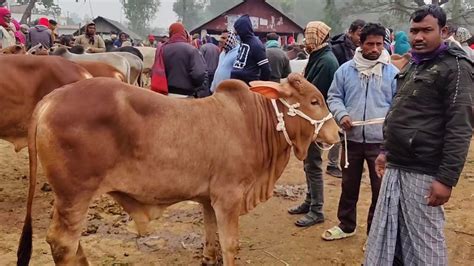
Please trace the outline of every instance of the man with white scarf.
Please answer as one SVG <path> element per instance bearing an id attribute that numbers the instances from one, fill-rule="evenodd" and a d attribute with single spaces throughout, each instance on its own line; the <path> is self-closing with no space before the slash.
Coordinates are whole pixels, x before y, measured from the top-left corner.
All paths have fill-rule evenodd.
<path id="1" fill-rule="evenodd" d="M 332 227 L 323 233 L 322 238 L 326 240 L 334 240 L 346 238 L 356 234 L 357 206 L 364 162 L 367 161 L 372 191 L 372 200 L 368 216 L 366 229 L 368 234 L 373 216 L 382 180 L 377 175 L 375 169 L 375 161 L 380 151 L 380 145 L 383 141 L 382 124 L 359 125 L 372 120 L 385 117 L 388 111 L 396 91 L 396 84 L 395 77 L 399 71 L 390 61 L 390 57 L 384 46 L 385 28 L 379 24 L 369 23 L 361 31 L 361 46 L 357 48 L 353 59 L 345 63 L 336 71 L 335 76 L 328 93 L 328 105 L 336 120 L 347 135 L 347 147 L 343 146 L 342 161 L 347 167 L 343 168 L 342 187 L 338 210 L 339 225 Z M 353 121 L 361 121 L 354 125 Z"/>

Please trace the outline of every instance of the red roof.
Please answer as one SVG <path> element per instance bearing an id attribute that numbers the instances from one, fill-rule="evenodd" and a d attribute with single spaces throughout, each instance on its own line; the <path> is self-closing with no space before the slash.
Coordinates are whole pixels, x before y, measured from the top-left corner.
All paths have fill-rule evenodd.
<path id="1" fill-rule="evenodd" d="M 201 30 L 206 30 L 210 33 L 219 33 L 227 29 L 232 29 L 234 23 L 241 15 L 248 14 L 252 21 L 255 33 L 261 33 L 274 32 L 282 34 L 288 34 L 303 33 L 304 29 L 285 15 L 264 0 L 244 0 L 243 2 L 224 12 L 215 18 L 192 30 L 191 33 L 200 33 Z"/>

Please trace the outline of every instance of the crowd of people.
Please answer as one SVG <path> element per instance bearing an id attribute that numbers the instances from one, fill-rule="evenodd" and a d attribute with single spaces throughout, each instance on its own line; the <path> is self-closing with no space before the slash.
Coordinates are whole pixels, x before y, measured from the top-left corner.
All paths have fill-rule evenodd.
<path id="1" fill-rule="evenodd" d="M 16 45 L 21 45 L 28 49 L 40 44 L 47 49 L 51 48 L 55 44 L 59 44 L 70 47 L 79 45 L 83 47 L 86 52 L 91 53 L 96 53 L 108 51 L 112 48 L 117 48 L 137 45 L 126 32 L 114 33 L 110 34 L 110 39 L 104 40 L 96 31 L 96 26 L 94 22 L 90 22 L 85 25 L 85 33 L 79 36 L 67 35 L 58 35 L 58 23 L 53 19 L 49 19 L 45 17 L 40 18 L 33 22 L 31 26 L 24 24 L 20 25 L 18 21 L 11 17 L 11 11 L 4 7 L 0 7 L 0 49 L 10 47 Z M 147 39 L 144 43 L 139 44 L 143 46 L 156 47 L 157 43 L 155 39 L 154 35 L 149 35 Z"/>
<path id="2" fill-rule="evenodd" d="M 4 7 L 0 7 L 0 49 L 9 47 L 17 44 L 30 47 L 41 44 L 48 48 L 52 46 L 54 42 L 58 40 L 57 27 L 57 22 L 54 20 L 46 18 L 39 18 L 34 26 L 30 27 L 25 24 L 20 25 L 18 21 L 12 18 L 10 10 Z"/>
<path id="3" fill-rule="evenodd" d="M 366 161 L 372 193 L 366 228 L 368 239 L 363 248 L 366 252 L 366 265 L 447 265 L 446 244 L 443 231 L 444 221 L 443 204 L 447 202 L 463 168 L 472 134 L 471 113 L 473 81 L 473 38 L 467 29 L 448 25 L 444 9 L 435 5 L 427 5 L 415 11 L 410 18 L 409 33 L 393 30 L 376 23 L 368 23 L 359 19 L 352 23 L 346 33 L 331 36 L 331 28 L 322 21 L 313 21 L 307 24 L 304 35 L 303 52 L 297 46 L 284 50 L 281 46 L 280 37 L 275 33 L 267 34 L 265 44 L 254 33 L 249 16 L 243 15 L 236 21 L 232 30 L 223 32 L 217 44 L 188 35 L 182 24 L 176 23 L 170 27 L 170 40 L 159 47 L 155 58 L 160 67 L 154 74 L 153 90 L 166 94 L 180 94 L 190 97 L 203 97 L 216 92 L 219 82 L 229 78 L 238 79 L 248 83 L 255 80 L 269 80 L 278 82 L 292 71 L 289 62 L 291 52 L 294 58 L 309 58 L 303 75 L 321 91 L 333 116 L 345 134 L 346 144 L 334 146 L 329 152 L 326 173 L 343 179 L 337 215 L 339 223 L 323 232 L 322 238 L 329 241 L 351 237 L 357 233 L 357 205 L 364 166 Z M 322 160 L 323 150 L 315 143 L 310 145 L 304 164 L 308 190 L 305 200 L 299 205 L 287 210 L 291 215 L 303 215 L 294 223 L 298 226 L 306 227 L 325 222 Z M 409 56 L 411 61 L 399 70 L 392 62 L 392 55 Z M 208 87 L 209 93 L 196 93 Z M 178 44 L 176 35 L 180 35 Z"/>
<path id="4" fill-rule="evenodd" d="M 249 15 L 240 16 L 231 29 L 222 32 L 218 40 L 208 36 L 190 35 L 181 22 L 173 23 L 169 28 L 169 38 L 157 43 L 153 35 L 148 36 L 147 46 L 156 47 L 155 62 L 152 71 L 151 89 L 162 94 L 193 98 L 206 97 L 215 93 L 221 81 L 231 78 L 248 83 L 258 80 L 279 82 L 291 73 L 290 59 L 308 59 L 303 74 L 322 94 L 332 114 L 344 133 L 345 145 L 336 145 L 329 150 L 326 174 L 343 179 L 337 215 L 339 223 L 325 231 L 321 237 L 325 240 L 336 240 L 351 237 L 357 233 L 357 205 L 364 166 L 366 161 L 372 195 L 367 220 L 366 265 L 447 265 L 446 245 L 443 231 L 444 223 L 443 204 L 449 200 L 452 189 L 457 183 L 467 155 L 472 133 L 472 106 L 474 39 L 466 28 L 447 25 L 446 13 L 440 6 L 428 5 L 416 10 L 410 17 L 409 34 L 357 18 L 344 33 L 332 35 L 330 26 L 321 21 L 310 21 L 305 28 L 303 45 L 282 46 L 281 37 L 275 33 L 268 33 L 264 42 L 255 34 Z M 295 221 L 296 226 L 307 227 L 325 222 L 324 210 L 323 151 L 317 143 L 312 143 L 304 163 L 308 191 L 305 200 L 299 205 L 287 210 L 289 214 L 302 216 Z M 49 48 L 58 37 L 55 31 L 56 23 L 45 18 L 39 20 L 36 26 L 17 25 L 6 8 L 0 8 L 0 34 L 2 48 L 19 42 L 29 46 L 40 43 Z M 88 23 L 84 34 L 66 43 L 84 46 L 89 53 L 106 51 L 106 43 L 96 32 L 95 23 Z M 134 45 L 126 33 L 121 33 L 110 41 L 114 47 Z M 408 55 L 412 60 L 400 70 L 392 64 L 391 55 Z"/>

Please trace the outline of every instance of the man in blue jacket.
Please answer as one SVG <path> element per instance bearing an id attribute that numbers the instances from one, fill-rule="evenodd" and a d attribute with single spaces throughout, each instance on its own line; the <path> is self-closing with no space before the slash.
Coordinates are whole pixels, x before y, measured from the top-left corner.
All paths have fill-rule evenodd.
<path id="1" fill-rule="evenodd" d="M 213 94 L 218 86 L 220 82 L 230 78 L 231 72 L 233 68 L 233 65 L 237 57 L 239 48 L 240 48 L 239 42 L 236 35 L 233 31 L 228 32 L 224 32 L 221 36 L 220 41 L 222 44 L 222 51 L 219 58 L 219 61 L 210 90 Z"/>
<path id="2" fill-rule="evenodd" d="M 270 80 L 271 71 L 266 53 L 265 48 L 261 41 L 256 37 L 253 30 L 251 21 L 248 15 L 243 15 L 235 22 L 234 27 L 241 41 L 241 47 L 240 45 L 238 56 L 234 64 L 233 69 L 231 74 L 231 78 L 241 80 L 247 83 L 251 81 L 260 80 L 266 81 Z"/>
<path id="3" fill-rule="evenodd" d="M 382 123 L 377 124 L 354 126 L 352 121 L 360 121 L 365 122 L 386 116 L 396 91 L 396 84 L 395 77 L 398 72 L 397 68 L 390 63 L 390 57 L 384 46 L 385 28 L 379 24 L 368 23 L 361 31 L 361 46 L 357 48 L 353 59 L 345 63 L 336 71 L 335 76 L 328 93 L 328 105 L 335 118 L 347 135 L 347 150 L 343 147 L 343 161 L 349 163 L 348 168 L 343 168 L 342 187 L 338 211 L 339 224 L 323 233 L 322 238 L 326 240 L 334 240 L 353 236 L 356 232 L 356 209 L 358 200 L 364 160 L 367 161 L 372 191 L 372 199 L 367 222 L 367 233 L 369 232 L 382 180 L 377 175 L 375 169 L 375 161 L 380 151 L 380 145 L 383 140 Z"/>

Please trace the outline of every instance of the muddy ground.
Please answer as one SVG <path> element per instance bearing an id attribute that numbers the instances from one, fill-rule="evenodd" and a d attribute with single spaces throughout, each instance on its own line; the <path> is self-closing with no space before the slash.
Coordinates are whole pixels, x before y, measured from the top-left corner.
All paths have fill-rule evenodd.
<path id="1" fill-rule="evenodd" d="M 358 207 L 359 233 L 355 237 L 335 242 L 325 242 L 319 237 L 323 232 L 337 223 L 336 213 L 340 190 L 340 179 L 325 175 L 325 223 L 306 229 L 296 228 L 293 223 L 297 217 L 288 215 L 285 209 L 302 201 L 305 187 L 302 163 L 292 158 L 285 172 L 278 182 L 277 195 L 240 219 L 240 250 L 237 263 L 244 265 L 360 265 L 363 257 L 362 246 L 366 238 L 365 234 L 366 226 L 365 218 L 370 201 L 370 190 L 368 184 L 368 178 L 364 178 Z M 203 224 L 199 205 L 189 202 L 180 203 L 169 208 L 161 219 L 153 222 L 151 226 L 155 231 L 148 237 L 137 239 L 134 227 L 128 216 L 107 195 L 95 200 L 89 211 L 87 228 L 85 228 L 81 241 L 87 255 L 93 265 L 199 265 L 202 248 Z M 15 265 L 17 245 L 24 219 L 28 179 L 28 163 L 26 149 L 17 155 L 9 143 L 0 140 L 0 265 Z M 445 205 L 447 219 L 446 232 L 449 250 L 449 260 L 451 265 L 474 265 L 474 149 L 471 150 L 465 169 L 449 203 Z M 52 192 L 39 190 L 46 180 L 42 172 L 38 179 L 38 188 L 34 203 L 33 222 L 34 236 L 32 265 L 53 265 L 50 249 L 44 239 L 50 219 Z"/>

